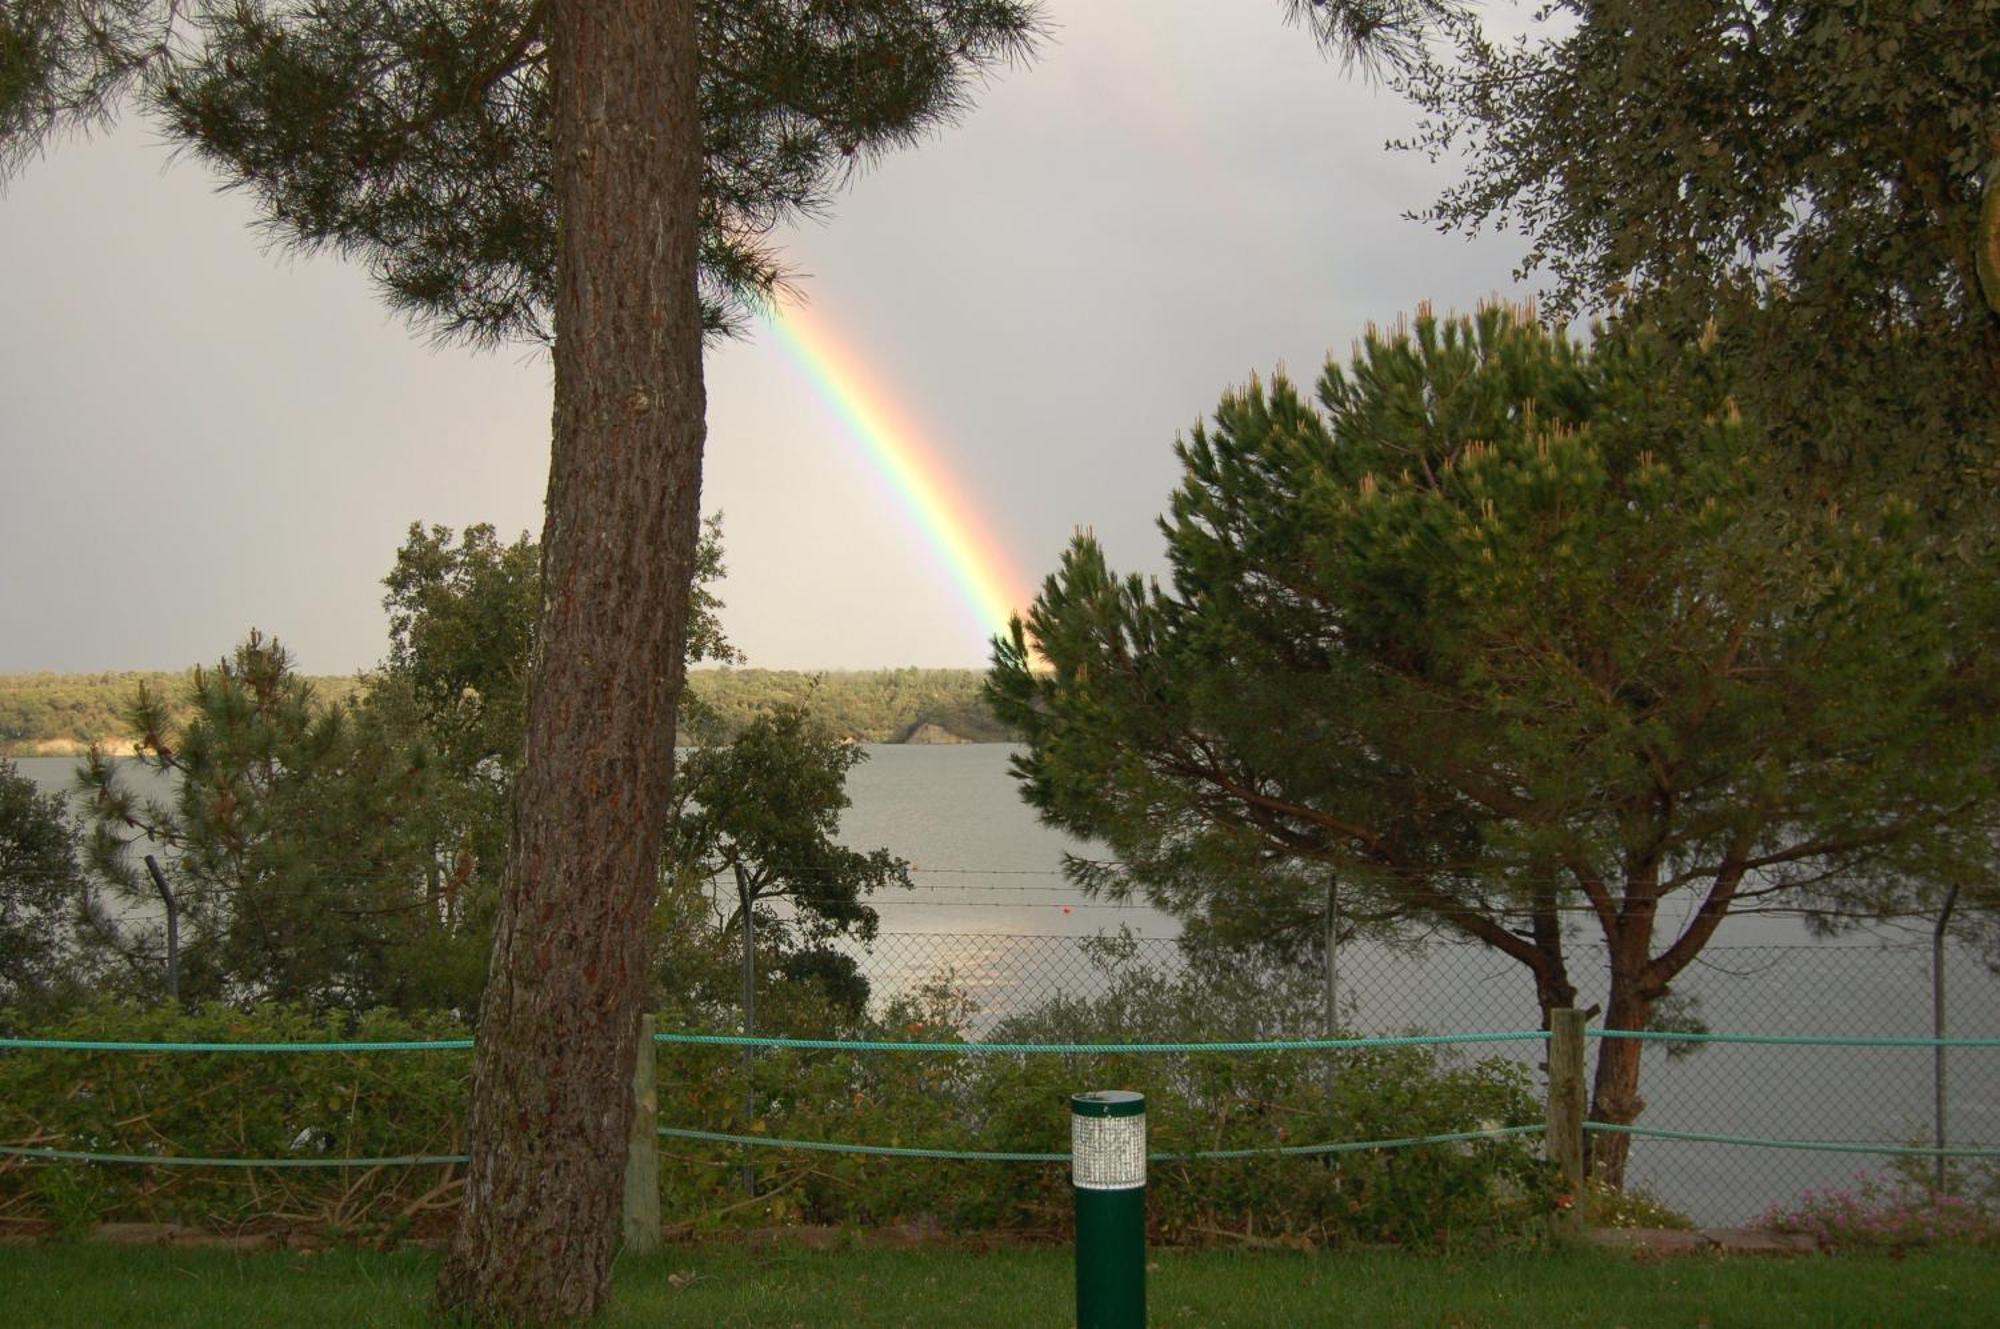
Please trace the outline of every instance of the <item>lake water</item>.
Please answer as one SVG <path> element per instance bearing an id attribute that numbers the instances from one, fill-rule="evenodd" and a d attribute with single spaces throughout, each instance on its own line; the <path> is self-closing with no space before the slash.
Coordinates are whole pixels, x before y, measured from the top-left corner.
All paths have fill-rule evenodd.
<path id="1" fill-rule="evenodd" d="M 875 746 L 851 775 L 843 838 L 858 848 L 886 847 L 911 862 L 917 889 L 877 896 L 883 935 L 861 960 L 880 994 L 947 971 L 982 1004 L 988 1018 L 1029 1007 L 1056 992 L 1090 992 L 1105 981 L 1080 944 L 1102 932 L 1130 929 L 1144 961 L 1172 964 L 1175 920 L 1150 909 L 1088 901 L 1061 879 L 1062 855 L 1091 849 L 1043 826 L 1018 799 L 1006 767 L 1010 746 Z M 1648 1050 L 1643 1083 L 1648 1127 L 1711 1134 L 1882 1143 L 1928 1141 L 1932 1121 L 1933 1057 L 1931 1050 L 1712 1046 L 1681 1060 Z M 1819 941 L 1788 917 L 1731 918 L 1675 990 L 1700 998 L 1700 1015 L 1718 1032 L 1924 1038 L 1932 1025 L 1928 934 L 1921 929 Z M 1349 1025 L 1364 1031 L 1532 1029 L 1538 1020 L 1525 970 L 1481 947 L 1437 944 L 1416 955 L 1357 943 L 1340 951 L 1342 1007 Z M 1808 1188 L 1838 1186 L 1883 1161 L 1875 1157 L 1641 1139 L 1632 1154 L 1635 1178 L 1705 1223 L 1739 1222 Z M 2000 1144 L 2000 1051 L 1958 1050 L 1949 1057 L 1952 1142 Z M 1950 1034 L 1963 1038 L 2000 1035 L 2000 981 L 1971 953 L 1949 952 Z M 76 762 L 68 758 L 19 759 L 19 769 L 46 789 L 68 788 Z M 1581 949 L 1573 967 L 1586 1004 L 1602 999 L 1602 979 Z M 1538 1062 L 1539 1046 L 1528 1043 L 1507 1054 Z"/>

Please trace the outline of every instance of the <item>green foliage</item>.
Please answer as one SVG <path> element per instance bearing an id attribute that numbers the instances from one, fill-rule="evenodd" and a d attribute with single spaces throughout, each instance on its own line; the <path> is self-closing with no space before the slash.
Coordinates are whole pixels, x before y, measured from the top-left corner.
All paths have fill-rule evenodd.
<path id="1" fill-rule="evenodd" d="M 1427 39 L 1439 29 L 1462 17 L 1465 8 L 1454 0 L 1281 0 L 1287 21 L 1310 30 L 1323 52 L 1369 71 L 1388 70 L 1406 73 L 1419 64 L 1425 54 Z"/>
<path id="2" fill-rule="evenodd" d="M 1756 433 L 1732 411 L 1724 367 L 1707 348 L 1669 346 L 1641 329 L 1615 328 L 1590 352 L 1497 307 L 1470 321 L 1433 318 L 1365 340 L 1350 369 L 1328 366 L 1317 411 L 1284 379 L 1224 398 L 1214 424 L 1179 446 L 1185 476 L 1166 526 L 1175 573 L 1171 592 L 1112 576 L 1093 540 L 1079 538 L 1024 624 L 999 649 L 988 695 L 1031 744 L 1018 766 L 1026 795 L 1053 823 L 1106 839 L 1170 908 L 1199 913 L 1209 862 L 1317 861 L 1345 869 L 1380 901 L 1449 923 L 1626 876 L 1647 890 L 1681 888 L 1796 863 L 1846 867 L 1897 842 L 1968 850 L 1939 812 L 1976 804 L 1987 777 L 1982 701 L 1993 681 L 1978 659 L 1990 596 L 1951 602 L 1952 570 L 1905 504 L 1791 514 L 1776 500 Z"/>
<path id="3" fill-rule="evenodd" d="M 158 38 L 157 0 L 14 0 L 0 16 L 0 171 L 9 170 L 37 152 L 53 128 L 75 125 L 87 126 L 104 122 L 145 63 L 147 47 Z"/>
<path id="4" fill-rule="evenodd" d="M 413 524 L 384 583 L 390 624 L 390 652 L 382 673 L 406 684 L 420 709 L 426 729 L 461 774 L 468 776 L 482 769 L 503 784 L 509 782 L 521 756 L 526 723 L 528 682 L 541 603 L 539 545 L 525 532 L 503 546 L 490 525 L 474 524 L 456 536 L 448 526 Z M 723 606 L 711 587 L 724 577 L 720 513 L 707 518 L 697 550 L 688 626 L 688 661 L 732 662 L 739 658 L 724 636 L 718 616 Z"/>
<path id="5" fill-rule="evenodd" d="M 998 720 L 983 698 L 979 671 L 911 668 L 877 671 L 800 672 L 737 668 L 691 670 L 687 686 L 724 735 L 737 732 L 757 715 L 791 705 L 810 713 L 818 724 L 834 734 L 858 742 L 897 744 L 928 723 L 973 742 L 1008 742 L 1014 734 Z"/>
<path id="6" fill-rule="evenodd" d="M 1698 1227 L 1692 1219 L 1668 1206 L 1644 1187 L 1616 1188 L 1594 1179 L 1586 1182 L 1587 1198 L 1587 1222 L 1591 1227 L 1615 1229 L 1656 1229 L 1690 1231 Z"/>
<path id="7" fill-rule="evenodd" d="M 1946 1158 L 1943 1172 L 1944 1192 L 1985 1213 L 1996 1225 L 1996 1235 L 2000 1235 L 2000 1158 Z M 1937 1160 L 1916 1155 L 1901 1155 L 1888 1160 L 1884 1184 L 1908 1196 L 1931 1196 L 1938 1180 Z M 1921 1147 L 1932 1141 L 1912 1139 L 1911 1144 Z"/>
<path id="8" fill-rule="evenodd" d="M 184 697 L 193 718 L 176 725 L 162 702 L 142 687 L 127 718 L 142 766 L 174 778 L 167 798 L 142 798 L 101 749 L 93 749 L 78 775 L 89 800 L 89 862 L 111 894 L 92 910 L 92 933 L 139 974 L 142 990 L 157 994 L 165 951 L 162 926 L 118 916 L 110 902 L 157 917 L 155 887 L 133 854 L 142 836 L 156 845 L 181 910 L 182 997 L 233 1002 L 274 1000 L 357 1010 L 379 1006 L 464 1008 L 478 991 L 486 944 L 482 904 L 464 889 L 466 864 L 455 852 L 449 792 L 441 789 L 433 754 L 393 691 L 354 705 L 322 705 L 280 645 L 253 632 L 229 660 L 193 674 Z"/>
<path id="9" fill-rule="evenodd" d="M 658 1049 L 661 1124 L 778 1137 L 965 1150 L 1067 1152 L 1067 1096 L 1086 1080 L 1146 1091 L 1154 1148 L 1182 1152 L 1465 1131 L 1539 1120 L 1524 1068 L 1497 1060 L 1468 1064 L 1435 1049 L 1383 1049 L 1331 1056 L 1041 1057 L 772 1051 L 753 1059 L 754 1116 L 743 1118 L 742 1058 L 736 1049 L 662 1044 Z M 368 1157 L 458 1153 L 470 1057 L 462 1051 L 295 1055 L 75 1053 L 15 1052 L 0 1060 L 0 1141 L 97 1152 L 215 1157 Z M 1319 1158 L 1155 1164 L 1149 1201 L 1156 1236 L 1189 1243 L 1237 1235 L 1339 1245 L 1393 1243 L 1426 1249 L 1539 1240 L 1554 1201 L 1553 1177 L 1533 1136 Z M 699 1229 L 776 1220 L 867 1228 L 923 1217 L 956 1229 L 1063 1234 L 1071 1218 L 1064 1165 L 912 1161 L 770 1151 L 754 1155 L 764 1199 L 744 1207 L 730 1147 L 662 1140 L 664 1206 Z M 0 1162 L 0 1211 L 18 1205 L 73 1229 L 101 1220 L 175 1221 L 229 1229 L 283 1223 L 348 1238 L 425 1230 L 457 1201 L 452 1172 L 426 1167 L 370 1170 L 86 1169 Z M 994 1029 L 994 1037 L 1104 1040 L 1236 1036 L 1280 1006 L 1305 1003 L 1310 982 L 1216 970 L 1179 982 L 1106 954 L 1109 991 L 1098 1001 L 1056 1003 Z M 208 1042 L 448 1039 L 466 1036 L 458 1022 L 438 1015 L 318 1014 L 272 1005 L 197 1013 L 106 1003 L 37 1031 L 54 1038 Z M 775 983 L 768 1026 L 795 1035 L 952 1041 L 963 1037 L 975 1008 L 947 977 L 861 1018 L 807 985 Z M 683 1006 L 663 1013 L 663 1027 L 683 1027 L 698 1014 Z"/>
<path id="10" fill-rule="evenodd" d="M 817 728 L 803 712 L 786 706 L 754 720 L 728 743 L 695 748 L 682 760 L 663 857 L 666 875 L 704 881 L 729 877 L 738 901 L 723 931 L 739 929 L 746 911 L 755 911 L 757 931 L 783 942 L 787 951 L 795 941 L 822 953 L 813 961 L 795 955 L 789 962 L 795 971 L 818 973 L 851 990 L 860 981 L 846 957 L 822 949 L 834 937 L 873 939 L 879 918 L 861 898 L 887 885 L 910 886 L 907 863 L 881 848 L 862 853 L 837 841 L 840 814 L 850 805 L 844 786 L 848 772 L 867 757 L 864 751 Z M 788 916 L 773 911 L 780 900 L 791 906 Z"/>
<path id="11" fill-rule="evenodd" d="M 388 591 L 383 603 L 389 617 L 390 647 L 383 673 L 404 682 L 422 712 L 427 731 L 467 772 L 490 760 L 509 770 L 518 759 L 524 732 L 532 638 L 540 605 L 539 548 L 524 531 L 512 544 L 501 545 L 491 525 L 469 525 L 456 540 L 449 527 L 413 523 L 384 584 Z"/>
<path id="12" fill-rule="evenodd" d="M 1405 83 L 1428 117 L 1415 147 L 1465 156 L 1466 174 L 1428 214 L 1441 228 L 1517 227 L 1530 245 L 1523 269 L 1547 268 L 1563 311 L 1604 306 L 1639 293 L 1652 314 L 1690 332 L 1713 316 L 1747 364 L 1742 403 L 1792 453 L 1908 489 L 1919 484 L 1935 502 L 1985 512 L 2000 451 L 2000 309 L 1982 297 L 1979 262 L 2000 239 L 1993 183 L 2000 158 L 2000 4 L 1992 0 L 1715 4 L 1708 0 L 1558 0 L 1523 43 L 1490 39 L 1472 19 L 1456 24 L 1456 49 Z"/>
<path id="13" fill-rule="evenodd" d="M 1471 1131 L 1540 1119 L 1523 1067 L 1499 1061 L 1463 1064 L 1441 1051 L 1411 1047 L 1329 1055 L 1017 1056 L 779 1052 L 757 1059 L 754 1134 L 953 1150 L 1066 1153 L 1069 1094 L 1088 1082 L 1146 1092 L 1151 1146 L 1172 1153 Z M 1149 1221 L 1160 1239 L 1196 1242 L 1239 1234 L 1336 1245 L 1391 1243 L 1421 1248 L 1539 1239 L 1542 1218 L 1554 1209 L 1553 1177 L 1532 1137 L 1332 1156 L 1156 1163 L 1149 1176 Z M 770 1201 L 749 1217 L 866 1227 L 926 1216 L 955 1229 L 1017 1228 L 1060 1235 L 1071 1220 L 1064 1166 L 891 1160 L 772 1151 L 756 1162 Z M 1125 965 L 1114 948 L 1104 955 L 1109 988 L 1096 1000 L 1062 1000 L 997 1025 L 988 1036 L 999 1041 L 1197 1041 L 1267 1032 L 1275 1011 L 1307 1012 L 1316 998 L 1310 977 L 1223 964 L 1179 978 Z M 662 1114 L 669 1124 L 741 1133 L 740 1085 L 731 1051 L 663 1047 L 662 1083 L 675 1086 Z M 852 1033 L 880 1038 L 949 1041 L 963 1037 L 972 1009 L 947 978 L 896 1002 Z M 712 1148 L 665 1140 L 667 1202 L 681 1212 L 722 1214 L 739 1198 Z"/>
<path id="14" fill-rule="evenodd" d="M 243 5 L 231 0 L 35 0 L 16 18 L 0 18 L 0 162 L 29 156 L 53 129 L 101 117 L 128 87 L 163 132 L 257 202 L 271 234 L 304 250 L 330 249 L 363 259 L 391 304 L 446 336 L 486 341 L 551 335 L 556 242 L 546 4 L 531 0 L 449 5 L 344 1 L 302 6 Z M 775 6 L 755 0 L 704 0 L 699 15 L 703 165 L 699 279 L 709 328 L 729 327 L 785 280 L 765 238 L 787 221 L 822 211 L 857 164 L 916 142 L 958 116 L 979 76 L 1027 56 L 1038 28 L 1035 9 L 1019 0 L 936 0 Z"/>
<path id="15" fill-rule="evenodd" d="M 0 1006 L 39 1008 L 57 1004 L 80 987 L 87 974 L 70 941 L 72 929 L 85 901 L 85 881 L 77 861 L 78 837 L 59 796 L 43 795 L 8 762 L 0 758 Z"/>
<path id="16" fill-rule="evenodd" d="M 302 1055 L 93 1053 L 14 1050 L 0 1060 L 0 1140 L 45 1148 L 119 1154 L 286 1159 L 458 1154 L 471 1055 L 462 1051 Z M 424 1167 L 293 1169 L 158 1168 L 32 1164 L 0 1160 L 0 1206 L 23 1205 L 70 1232 L 102 1220 L 179 1222 L 224 1229 L 270 1224 L 325 1229 L 347 1236 L 396 1235 L 456 1204 L 455 1169 Z M 466 1037 L 464 1026 L 441 1015 L 317 1014 L 276 1005 L 199 1013 L 106 1002 L 78 1010 L 38 1034 L 62 1039 L 211 1042 L 415 1041 Z"/>
<path id="17" fill-rule="evenodd" d="M 1989 858 L 2000 685 L 1994 654 L 1995 589 L 1911 503 L 1895 497 L 1798 501 L 1762 432 L 1734 406 L 1738 367 L 1715 338 L 1682 343 L 1636 321 L 1613 324 L 1588 348 L 1496 306 L 1459 320 L 1432 316 L 1364 337 L 1349 366 L 1328 364 L 1314 404 L 1283 378 L 1232 393 L 1178 450 L 1184 475 L 1164 524 L 1174 574 L 1169 589 L 1114 575 L 1095 541 L 1079 536 L 1028 615 L 997 648 L 988 696 L 1029 745 L 1015 764 L 1024 795 L 1052 825 L 1107 843 L 1123 870 L 1080 874 L 1088 888 L 1145 891 L 1156 904 L 1215 931 L 1256 934 L 1332 872 L 1360 914 L 1467 935 L 1523 964 L 1545 1009 L 1573 1001 L 1565 934 L 1579 922 L 1601 932 L 1613 955 L 1607 1025 L 1640 1029 L 1728 914 L 1751 898 L 1876 913 L 1923 904 L 1939 885 L 1976 878 Z M 1638 1112 L 1636 1053 L 1603 1047 L 1594 1112 L 1618 1122 Z M 1665 901 L 1693 896 L 1680 924 L 1664 927 Z"/>

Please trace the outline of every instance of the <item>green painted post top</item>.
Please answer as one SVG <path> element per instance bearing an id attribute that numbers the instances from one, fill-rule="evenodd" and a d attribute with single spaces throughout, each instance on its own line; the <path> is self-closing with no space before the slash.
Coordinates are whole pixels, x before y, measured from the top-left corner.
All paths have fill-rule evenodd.
<path id="1" fill-rule="evenodd" d="M 1105 1090 L 1071 1095 L 1071 1107 L 1073 1116 L 1090 1117 L 1121 1117 L 1142 1116 L 1145 1111 L 1145 1100 L 1143 1095 L 1133 1091 Z"/>

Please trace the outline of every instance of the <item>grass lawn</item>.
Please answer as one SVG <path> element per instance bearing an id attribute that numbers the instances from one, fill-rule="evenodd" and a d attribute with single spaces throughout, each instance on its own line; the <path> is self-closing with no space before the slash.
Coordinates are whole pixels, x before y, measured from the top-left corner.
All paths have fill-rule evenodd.
<path id="1" fill-rule="evenodd" d="M 2000 1299 L 2000 1258 L 1972 1253 L 1924 1253 L 1906 1257 L 1688 1258 L 1642 1263 L 1623 1255 L 1591 1251 L 1470 1258 L 1159 1252 L 1148 1290 L 1153 1329 L 1295 1325 L 1422 1326 L 1444 1329 L 1562 1326 L 1730 1329 L 1734 1326 L 1920 1326 L 1924 1329 L 1992 1325 Z M 675 1250 L 621 1267 L 610 1326 L 697 1326 L 701 1329 L 902 1329 L 1059 1329 L 1071 1325 L 1072 1267 L 1067 1252 L 761 1252 L 711 1245 Z M 0 1323 L 23 1328 L 259 1326 L 299 1329 L 421 1325 L 435 1258 L 418 1254 L 240 1254 L 85 1245 L 0 1248 Z"/>

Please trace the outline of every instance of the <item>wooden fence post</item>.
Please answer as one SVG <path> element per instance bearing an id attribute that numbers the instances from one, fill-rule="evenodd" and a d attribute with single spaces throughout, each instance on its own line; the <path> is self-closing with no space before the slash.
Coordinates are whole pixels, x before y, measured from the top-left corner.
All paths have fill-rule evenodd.
<path id="1" fill-rule="evenodd" d="M 1564 1215 L 1568 1229 L 1580 1228 L 1585 1220 L 1586 1197 L 1585 1178 L 1585 1029 L 1587 1013 L 1561 1007 L 1551 1011 L 1548 1048 L 1547 1154 L 1558 1166 L 1571 1205 Z"/>
<path id="2" fill-rule="evenodd" d="M 661 1243 L 656 1066 L 656 1018 L 649 1013 L 641 1017 L 639 1042 L 632 1079 L 633 1111 L 625 1170 L 622 1229 L 624 1251 L 643 1254 L 657 1249 Z"/>

